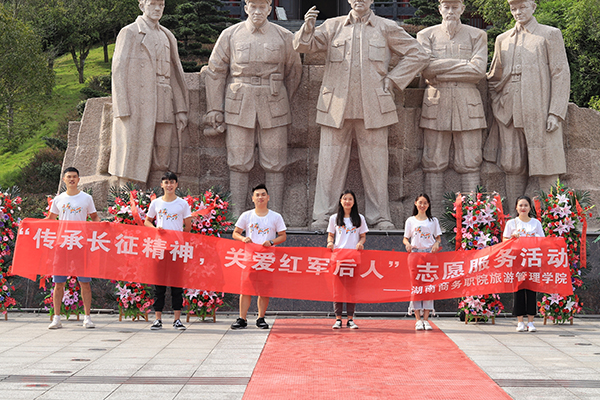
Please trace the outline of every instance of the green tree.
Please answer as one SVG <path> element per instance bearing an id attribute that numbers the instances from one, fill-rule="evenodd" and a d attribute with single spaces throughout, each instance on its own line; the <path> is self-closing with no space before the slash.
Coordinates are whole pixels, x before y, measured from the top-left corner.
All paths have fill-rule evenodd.
<path id="1" fill-rule="evenodd" d="M 424 0 L 412 0 L 410 2 L 411 6 L 416 8 L 413 18 L 410 18 L 404 21 L 409 24 L 415 25 L 432 26 L 441 23 L 442 18 L 438 10 L 439 3 L 438 1 Z"/>
<path id="2" fill-rule="evenodd" d="M 580 106 L 586 106 L 598 107 L 598 96 L 600 89 L 600 0 L 579 0 L 573 2 L 566 15 L 566 28 L 563 32 L 570 60 L 570 66 L 572 79 L 571 94 L 573 101 Z M 596 101 L 589 102 L 596 95 Z"/>
<path id="3" fill-rule="evenodd" d="M 140 9 L 137 1 L 111 0 L 98 0 L 99 10 L 100 14 L 99 18 L 101 22 L 99 28 L 99 37 L 103 46 L 104 54 L 104 62 L 109 63 L 108 45 L 111 40 L 115 38 L 121 28 L 135 20 L 136 16 L 140 14 Z"/>
<path id="4" fill-rule="evenodd" d="M 184 69 L 188 72 L 199 70 L 195 61 L 198 57 L 206 56 L 210 54 L 210 50 L 202 47 L 205 44 L 210 44 L 214 43 L 223 29 L 230 23 L 239 22 L 239 20 L 227 16 L 229 12 L 219 9 L 222 5 L 221 0 L 187 0 L 176 7 L 174 15 L 166 15 L 162 18 L 161 23 L 173 32 L 176 37 L 183 43 L 183 47 L 178 48 Z"/>
<path id="5" fill-rule="evenodd" d="M 0 60 L 0 147 L 10 151 L 16 151 L 25 139 L 33 135 L 40 122 L 40 107 L 46 95 L 53 86 L 53 75 L 46 65 L 46 59 L 42 51 L 39 38 L 29 26 L 11 15 L 1 3 L 0 6 Z"/>

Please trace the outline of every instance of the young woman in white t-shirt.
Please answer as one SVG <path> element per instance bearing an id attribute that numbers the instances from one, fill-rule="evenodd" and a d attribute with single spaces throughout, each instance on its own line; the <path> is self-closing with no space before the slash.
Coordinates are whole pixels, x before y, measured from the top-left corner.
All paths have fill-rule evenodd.
<path id="1" fill-rule="evenodd" d="M 545 235 L 540 221 L 531 217 L 534 216 L 531 199 L 527 196 L 520 196 L 517 200 L 516 204 L 517 218 L 512 219 L 507 222 L 503 235 L 503 240 L 507 240 L 523 236 L 528 237 L 544 237 Z M 528 289 L 521 289 L 514 293 L 514 300 L 513 313 L 518 319 L 517 331 L 522 332 L 526 330 L 535 333 L 536 329 L 533 323 L 534 317 L 537 312 L 536 292 Z M 528 322 L 526 327 L 523 318 L 527 314 Z"/>
<path id="2" fill-rule="evenodd" d="M 403 242 L 407 252 L 436 252 L 440 250 L 442 233 L 438 218 L 432 217 L 430 207 L 430 197 L 426 194 L 419 194 L 415 199 L 413 211 L 413 216 L 409 217 L 406 222 Z M 423 300 L 421 301 L 411 301 L 408 310 L 409 314 L 414 311 L 416 321 L 415 330 L 433 330 L 428 320 L 430 312 L 434 310 L 434 300 Z M 421 311 L 423 314 L 423 320 L 421 320 Z"/>
<path id="3" fill-rule="evenodd" d="M 368 228 L 363 215 L 359 214 L 354 193 L 350 190 L 345 190 L 342 194 L 339 201 L 337 213 L 330 217 L 327 232 L 328 232 L 327 247 L 332 250 L 337 248 L 363 250 Z M 336 316 L 336 320 L 332 328 L 337 329 L 342 328 L 342 322 L 343 302 L 334 302 L 334 311 Z M 347 327 L 353 329 L 359 328 L 353 320 L 355 308 L 355 303 L 346 303 L 347 315 L 348 318 Z"/>

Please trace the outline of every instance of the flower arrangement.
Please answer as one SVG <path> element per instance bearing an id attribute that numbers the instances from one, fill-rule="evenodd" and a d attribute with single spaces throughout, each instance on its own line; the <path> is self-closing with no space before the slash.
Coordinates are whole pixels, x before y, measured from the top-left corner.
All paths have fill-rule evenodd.
<path id="1" fill-rule="evenodd" d="M 481 249 L 501 242 L 505 219 L 500 196 L 496 192 L 488 193 L 479 185 L 475 191 L 466 195 L 449 193 L 444 196 L 444 201 L 446 210 L 442 218 L 441 222 L 446 231 L 451 231 L 455 233 L 454 241 L 457 250 L 470 250 Z M 467 324 L 471 319 L 480 319 L 487 321 L 489 317 L 495 317 L 505 309 L 498 294 L 487 294 L 485 295 L 468 296 L 461 299 L 459 303 L 459 313 L 464 312 Z"/>
<path id="2" fill-rule="evenodd" d="M 111 187 L 109 191 L 108 206 L 108 213 L 114 216 L 114 222 L 133 225 L 139 224 L 144 221 L 151 201 L 156 198 L 156 190 L 153 189 L 141 190 L 136 186 L 129 182 L 121 187 Z"/>
<path id="3" fill-rule="evenodd" d="M 558 180 L 556 184 L 551 187 L 549 193 L 541 192 L 541 198 L 536 203 L 536 209 L 546 236 L 555 237 L 564 237 L 566 242 L 572 283 L 574 291 L 583 286 L 582 271 L 585 267 L 586 237 L 587 224 L 586 217 L 594 206 L 589 204 L 589 193 L 576 191 L 568 188 Z M 555 294 L 542 294 L 542 301 L 538 302 L 539 310 L 545 321 L 549 319 L 555 323 L 572 322 L 573 316 L 581 311 L 581 306 L 579 302 L 579 297 L 575 294 L 565 297 Z"/>
<path id="4" fill-rule="evenodd" d="M 500 296 L 497 294 L 468 296 L 461 299 L 458 306 L 460 312 L 464 312 L 465 316 L 465 321 L 467 322 L 471 319 L 481 318 L 485 321 L 487 321 L 489 317 L 494 317 L 504 310 L 504 306 L 500 300 Z"/>
<path id="5" fill-rule="evenodd" d="M 8 309 L 16 306 L 16 301 L 11 295 L 14 290 L 14 286 L 7 281 L 9 267 L 12 263 L 12 259 L 18 227 L 20 220 L 17 213 L 21 210 L 20 205 L 22 201 L 17 187 L 15 186 L 5 191 L 0 188 L 0 312 L 6 316 Z"/>
<path id="6" fill-rule="evenodd" d="M 229 220 L 228 209 L 229 205 L 228 194 L 220 194 L 220 189 L 211 188 L 199 197 L 194 197 L 189 195 L 184 198 L 190 206 L 193 214 L 195 215 L 192 221 L 192 228 L 191 232 L 211 236 L 216 236 L 220 237 L 222 233 L 234 223 Z"/>
<path id="7" fill-rule="evenodd" d="M 207 315 L 214 315 L 220 306 L 224 305 L 224 293 L 217 293 L 213 291 L 205 291 L 197 289 L 185 289 L 184 296 L 183 306 L 187 306 L 189 313 L 196 315 L 204 320 Z"/>
<path id="8" fill-rule="evenodd" d="M 150 294 L 150 288 L 146 284 L 120 281 L 116 282 L 117 299 L 120 315 L 120 317 L 124 316 L 126 318 L 130 317 L 134 320 L 141 316 L 146 319 L 147 313 L 149 313 L 152 305 L 154 304 L 154 300 Z"/>
<path id="9" fill-rule="evenodd" d="M 68 276 L 66 283 L 60 313 L 65 315 L 67 319 L 72 315 L 84 314 L 83 299 L 81 295 L 81 288 L 76 277 Z M 52 285 L 49 294 L 44 298 L 43 302 L 44 310 L 49 311 L 51 315 L 56 314 L 54 309 L 53 302 L 54 285 Z M 45 283 L 41 284 L 44 288 L 51 276 L 45 276 L 40 279 Z"/>
<path id="10" fill-rule="evenodd" d="M 224 193 L 219 188 L 211 188 L 199 197 L 187 196 L 184 198 L 190 205 L 193 215 L 191 232 L 204 235 L 220 237 L 233 223 L 229 219 L 229 193 Z M 188 288 L 184 290 L 184 300 L 183 305 L 188 307 L 188 321 L 189 319 L 189 314 L 194 314 L 204 320 L 207 315 L 212 314 L 213 316 L 217 309 L 224 304 L 224 293 Z"/>
<path id="11" fill-rule="evenodd" d="M 156 196 L 154 189 L 141 190 L 136 186 L 128 182 L 126 185 L 119 187 L 111 187 L 109 194 L 109 213 L 114 216 L 114 222 L 131 225 L 142 224 L 146 217 L 147 212 L 151 202 Z M 147 320 L 147 316 L 154 301 L 149 285 L 141 283 L 120 281 L 115 281 L 115 288 L 120 316 L 120 320 L 124 315 L 126 319 L 130 317 L 134 320 L 141 317 Z"/>

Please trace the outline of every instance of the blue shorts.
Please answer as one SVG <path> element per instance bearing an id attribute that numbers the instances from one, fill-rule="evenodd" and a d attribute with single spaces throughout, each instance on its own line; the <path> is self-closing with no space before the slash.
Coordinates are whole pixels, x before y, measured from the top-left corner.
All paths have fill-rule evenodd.
<path id="1" fill-rule="evenodd" d="M 56 283 L 66 283 L 67 279 L 67 276 L 62 276 L 54 275 L 53 278 L 53 282 Z M 84 277 L 77 277 L 78 281 L 81 283 L 87 283 L 91 282 L 92 278 Z"/>

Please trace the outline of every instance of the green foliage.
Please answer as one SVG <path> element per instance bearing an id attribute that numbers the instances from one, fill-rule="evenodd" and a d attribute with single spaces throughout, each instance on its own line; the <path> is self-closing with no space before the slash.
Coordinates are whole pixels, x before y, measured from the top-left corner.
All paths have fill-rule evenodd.
<path id="1" fill-rule="evenodd" d="M 600 96 L 592 96 L 590 99 L 589 103 L 589 107 L 595 110 L 600 112 Z M 599 237 L 600 239 L 600 236 Z"/>
<path id="2" fill-rule="evenodd" d="M 411 6 L 417 9 L 414 14 L 414 17 L 403 21 L 408 24 L 418 25 L 425 26 L 432 26 L 441 23 L 442 18 L 438 10 L 439 3 L 437 1 L 425 0 L 412 0 L 410 2 Z"/>
<path id="3" fill-rule="evenodd" d="M 61 176 L 61 168 L 65 150 L 45 148 L 37 152 L 31 162 L 24 166 L 21 171 L 19 180 L 16 182 L 24 193 L 32 193 L 47 194 L 56 192 Z"/>
<path id="4" fill-rule="evenodd" d="M 220 9 L 222 4 L 220 0 L 187 0 L 179 4 L 176 8 L 174 13 L 170 15 L 166 15 L 161 19 L 161 24 L 171 30 L 181 43 L 179 49 L 179 54 L 182 59 L 182 64 L 185 72 L 198 72 L 200 68 L 197 63 L 198 59 L 206 56 L 211 51 L 198 51 L 202 44 L 213 44 L 216 40 L 221 32 L 228 24 L 238 22 L 239 20 L 227 17 L 228 12 Z"/>
<path id="5" fill-rule="evenodd" d="M 12 17 L 2 4 L 0 4 L 0 63 L 0 150 L 16 152 L 25 140 L 32 136 L 42 121 L 40 110 L 45 98 L 45 94 L 51 90 L 53 83 L 53 74 L 46 66 L 46 60 L 42 52 L 39 39 L 28 25 Z"/>
<path id="6" fill-rule="evenodd" d="M 598 100 L 590 102 L 593 96 L 597 96 L 600 92 L 600 43 L 600 0 L 580 0 L 574 1 L 566 16 L 567 24 L 564 34 L 567 48 L 569 52 L 572 81 L 572 100 L 580 106 L 598 105 Z"/>

